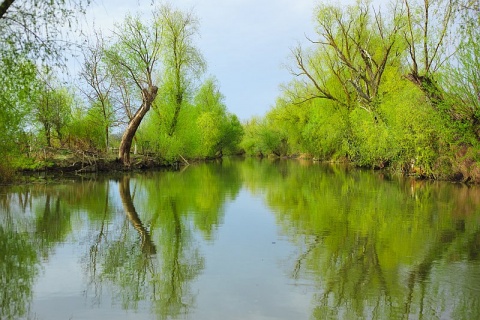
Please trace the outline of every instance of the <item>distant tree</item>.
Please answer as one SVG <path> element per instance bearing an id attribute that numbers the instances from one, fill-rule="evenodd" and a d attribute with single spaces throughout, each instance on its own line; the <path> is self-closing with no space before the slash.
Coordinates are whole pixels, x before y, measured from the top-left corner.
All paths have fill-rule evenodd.
<path id="1" fill-rule="evenodd" d="M 92 45 L 87 46 L 83 52 L 84 56 L 84 61 L 80 75 L 87 86 L 80 89 L 87 98 L 90 103 L 92 108 L 98 109 L 99 119 L 95 122 L 102 127 L 104 131 L 105 148 L 108 152 L 110 129 L 115 123 L 115 119 L 116 111 L 112 103 L 112 92 L 114 88 L 114 76 L 108 71 L 105 59 L 105 48 L 104 41 L 101 34 L 97 32 L 96 37 L 96 42 Z"/>
<path id="2" fill-rule="evenodd" d="M 223 134 L 222 139 L 220 143 L 220 152 L 224 152 L 225 149 L 229 153 L 237 153 L 240 149 L 240 144 L 242 140 L 244 133 L 243 127 L 238 117 L 234 114 L 227 113 L 226 121 L 223 128 Z"/>
<path id="3" fill-rule="evenodd" d="M 48 148 L 52 146 L 52 134 L 56 133 L 58 139 L 62 144 L 63 140 L 63 131 L 64 129 L 71 119 L 71 104 L 72 100 L 71 96 L 66 89 L 61 87 L 56 84 L 54 78 L 50 74 L 46 74 L 44 79 L 41 80 L 36 97 L 33 108 L 34 121 L 38 122 L 42 126 Z"/>
<path id="4" fill-rule="evenodd" d="M 215 78 L 208 78 L 199 89 L 194 100 L 199 115 L 196 120 L 196 124 L 199 131 L 200 139 L 200 154 L 204 156 L 221 156 L 224 151 L 230 152 L 235 152 L 241 140 L 243 133 L 243 129 L 237 117 L 228 113 L 224 101 L 224 97 L 219 90 Z"/>

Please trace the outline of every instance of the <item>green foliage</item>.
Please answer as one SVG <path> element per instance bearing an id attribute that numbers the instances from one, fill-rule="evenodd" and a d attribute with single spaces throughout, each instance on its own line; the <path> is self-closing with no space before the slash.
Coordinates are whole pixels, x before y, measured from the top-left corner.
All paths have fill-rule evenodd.
<path id="1" fill-rule="evenodd" d="M 457 8 L 458 3 L 439 1 L 432 3 L 411 1 L 397 2 L 386 10 L 373 10 L 370 1 L 359 1 L 352 5 L 344 7 L 336 5 L 320 4 L 315 10 L 316 34 L 311 48 L 305 49 L 299 46 L 292 50 L 293 64 L 289 71 L 296 77 L 284 87 L 275 105 L 262 119 L 255 118 L 245 124 L 245 135 L 241 146 L 250 154 L 295 154 L 306 153 L 323 160 L 348 159 L 357 165 L 374 168 L 392 167 L 405 173 L 444 179 L 461 176 L 474 179 L 477 157 L 475 151 L 479 149 L 478 137 L 480 137 L 479 80 L 478 11 L 469 3 Z M 439 78 L 439 70 L 448 55 L 446 44 L 452 30 L 456 29 L 454 12 L 459 8 L 463 11 L 463 38 L 455 56 Z"/>
<path id="2" fill-rule="evenodd" d="M 66 130 L 66 135 L 70 147 L 82 149 L 104 149 L 106 140 L 104 127 L 98 124 L 98 121 L 102 118 L 100 114 L 100 109 L 96 108 L 92 108 L 86 111 L 82 108 L 76 107 L 72 113 L 72 120 L 67 129 Z"/>
<path id="3" fill-rule="evenodd" d="M 302 134 L 304 150 L 309 153 L 321 159 L 336 159 L 345 155 L 348 151 L 343 144 L 343 139 L 347 139 L 347 124 L 341 111 L 334 108 L 331 103 L 323 103 L 319 101 L 309 108 L 309 120 L 303 127 L 301 132 Z"/>
<path id="4" fill-rule="evenodd" d="M 287 155 L 288 151 L 287 137 L 285 133 L 281 128 L 275 127 L 273 123 L 266 120 L 261 120 L 255 118 L 244 124 L 244 131 L 245 133 L 242 141 L 240 145 L 247 154 L 254 155 L 260 155 L 267 156 L 271 155 L 278 156 L 283 156 Z"/>
<path id="5" fill-rule="evenodd" d="M 219 89 L 215 79 L 209 77 L 202 85 L 199 89 L 195 97 L 195 107 L 198 114 L 196 124 L 200 138 L 200 144 L 198 150 L 199 155 L 210 157 L 214 156 L 219 153 L 221 154 L 225 152 L 227 154 L 236 152 L 243 133 L 243 129 L 238 119 L 235 115 L 228 113 L 224 102 L 224 98 Z"/>
<path id="6" fill-rule="evenodd" d="M 277 155 L 281 153 L 285 154 L 290 153 L 296 153 L 300 151 L 303 140 L 301 135 L 303 127 L 308 123 L 310 115 L 306 112 L 306 109 L 293 105 L 289 105 L 288 102 L 278 98 L 276 107 L 271 110 L 266 116 L 264 126 L 261 130 L 260 143 L 263 144 L 264 153 L 268 154 L 272 152 L 272 150 L 277 149 Z M 288 139 L 288 145 L 286 144 L 282 147 L 281 139 Z M 280 150 L 282 148 L 285 150 Z"/>
<path id="7" fill-rule="evenodd" d="M 352 150 L 348 150 L 352 159 L 358 164 L 362 166 L 369 166 L 382 168 L 387 164 L 389 160 L 395 157 L 396 153 L 394 141 L 389 128 L 385 123 L 378 119 L 375 119 L 372 114 L 360 109 L 351 113 L 351 121 L 354 144 Z"/>
<path id="8" fill-rule="evenodd" d="M 260 124 L 261 119 L 255 117 L 243 124 L 244 135 L 241 142 L 240 147 L 249 155 L 260 155 L 262 151 L 260 148 L 258 131 Z"/>
<path id="9" fill-rule="evenodd" d="M 175 160 L 180 156 L 188 158 L 209 158 L 237 152 L 239 143 L 243 134 L 243 129 L 237 117 L 227 112 L 223 96 L 219 90 L 215 79 L 208 77 L 195 93 L 192 103 L 182 102 L 182 109 L 177 115 L 176 126 L 174 134 L 170 135 L 171 124 L 175 116 L 176 105 L 169 90 L 160 90 L 160 98 L 155 101 L 154 111 L 146 120 L 145 126 L 141 130 L 141 140 L 146 141 L 161 157 L 170 161 Z"/>
<path id="10" fill-rule="evenodd" d="M 274 127 L 268 123 L 263 123 L 260 127 L 258 132 L 260 140 L 260 147 L 263 153 L 268 155 L 272 154 L 276 156 L 283 156 L 287 155 L 288 148 L 287 143 L 287 138 L 285 134 L 280 130 Z"/>
<path id="11" fill-rule="evenodd" d="M 55 135 L 60 144 L 63 144 L 63 140 L 66 128 L 71 120 L 71 109 L 73 101 L 72 95 L 65 87 L 61 87 L 54 83 L 55 81 L 51 75 L 45 75 L 46 79 L 40 83 L 38 89 L 32 111 L 34 119 L 34 123 L 40 125 L 39 131 L 43 133 L 47 146 L 51 147 L 53 134 Z"/>
<path id="12" fill-rule="evenodd" d="M 34 97 L 36 86 L 36 66 L 30 61 L 21 57 L 14 58 L 5 58 L 0 61 L 0 81 L 2 84 L 2 89 L 0 93 L 0 156 L 4 157 L 8 154 L 17 152 L 22 148 L 17 148 L 24 143 L 22 134 L 28 120 L 32 104 L 30 103 Z"/>
<path id="13" fill-rule="evenodd" d="M 189 122 L 187 117 L 192 116 L 187 112 L 182 112 L 178 120 L 177 130 L 174 135 L 169 136 L 168 132 L 171 124 L 168 119 L 166 110 L 162 108 L 163 112 L 151 112 L 145 119 L 144 123 L 137 134 L 140 144 L 147 146 L 149 151 L 154 153 L 158 156 L 168 161 L 174 161 L 178 159 L 180 154 L 184 157 L 191 157 L 194 153 L 193 151 L 196 140 L 191 136 L 195 133 L 188 129 Z"/>
<path id="14" fill-rule="evenodd" d="M 200 149 L 202 153 L 208 156 L 214 155 L 217 149 L 217 145 L 221 137 L 221 129 L 218 125 L 219 121 L 218 116 L 214 111 L 208 111 L 203 113 L 197 118 L 196 124 L 199 129 L 199 133 L 201 138 L 200 145 Z"/>
<path id="15" fill-rule="evenodd" d="M 222 123 L 223 127 L 223 134 L 220 145 L 222 148 L 222 153 L 224 150 L 226 154 L 234 154 L 240 152 L 239 145 L 241 142 L 244 132 L 242 125 L 237 116 L 234 114 L 227 113 L 227 118 L 226 116 L 225 122 Z"/>

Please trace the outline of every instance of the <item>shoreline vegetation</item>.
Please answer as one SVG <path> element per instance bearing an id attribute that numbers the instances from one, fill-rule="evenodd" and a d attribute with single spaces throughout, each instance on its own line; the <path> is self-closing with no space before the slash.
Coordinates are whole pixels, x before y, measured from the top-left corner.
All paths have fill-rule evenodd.
<path id="1" fill-rule="evenodd" d="M 45 148 L 42 153 L 30 158 L 25 158 L 14 165 L 10 164 L 7 168 L 0 165 L 0 185 L 19 184 L 34 182 L 56 180 L 61 180 L 66 177 L 79 176 L 100 173 L 110 174 L 111 173 L 153 170 L 178 170 L 182 167 L 191 164 L 188 160 L 182 158 L 182 162 L 178 161 L 169 161 L 159 158 L 152 154 L 130 154 L 131 161 L 128 167 L 118 158 L 117 153 L 109 152 L 72 150 L 63 148 Z M 191 162 L 199 161 L 192 159 Z"/>
<path id="2" fill-rule="evenodd" d="M 130 172 L 142 172 L 162 170 L 183 170 L 190 165 L 208 161 L 222 161 L 225 157 L 220 154 L 210 157 L 186 159 L 179 154 L 178 160 L 170 161 L 160 158 L 154 154 L 145 153 L 137 154 L 130 154 L 131 162 L 128 167 L 124 165 L 115 152 L 85 151 L 73 150 L 62 148 L 44 150 L 41 156 L 25 158 L 22 164 L 17 163 L 18 168 L 12 170 L 12 165 L 7 168 L 0 166 L 0 173 L 2 177 L 0 185 L 10 185 L 34 183 L 46 183 L 59 181 L 76 177 L 83 177 L 92 174 L 114 174 Z M 243 151 L 235 154 L 227 155 L 227 157 L 244 158 L 248 157 L 273 161 L 282 160 L 289 160 L 310 161 L 314 163 L 337 164 L 344 164 L 355 168 L 359 170 L 368 169 L 375 171 L 382 171 L 387 174 L 414 178 L 420 180 L 439 180 L 469 184 L 480 184 L 480 169 L 477 164 L 466 159 L 463 168 L 465 172 L 458 171 L 442 177 L 429 176 L 420 168 L 414 166 L 400 167 L 389 166 L 377 167 L 362 167 L 354 164 L 346 158 L 331 160 L 319 159 L 309 154 L 278 155 L 274 154 L 265 155 L 260 153 L 253 155 L 247 155 Z"/>

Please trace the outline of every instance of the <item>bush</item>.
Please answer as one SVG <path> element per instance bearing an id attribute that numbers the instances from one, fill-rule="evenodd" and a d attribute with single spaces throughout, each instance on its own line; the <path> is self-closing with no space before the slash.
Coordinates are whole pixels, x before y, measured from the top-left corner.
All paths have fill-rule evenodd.
<path id="1" fill-rule="evenodd" d="M 327 104 L 309 110 L 311 114 L 307 124 L 302 128 L 302 149 L 310 154 L 314 155 L 321 159 L 330 160 L 334 160 L 345 155 L 347 151 L 344 147 L 343 141 L 347 138 L 345 135 L 347 131 L 346 124 L 340 112 L 336 111 L 333 107 Z"/>
<path id="2" fill-rule="evenodd" d="M 9 162 L 2 162 L 4 163 L 0 163 L 0 184 L 4 184 L 11 183 L 14 181 L 15 175 L 15 171 L 13 167 L 14 166 L 11 166 Z"/>
<path id="3" fill-rule="evenodd" d="M 377 118 L 373 114 L 361 109 L 356 109 L 351 114 L 351 128 L 354 142 L 353 147 L 349 152 L 353 157 L 357 164 L 361 166 L 367 166 L 375 168 L 383 168 L 393 160 L 398 152 L 398 146 L 389 126 L 382 120 Z"/>

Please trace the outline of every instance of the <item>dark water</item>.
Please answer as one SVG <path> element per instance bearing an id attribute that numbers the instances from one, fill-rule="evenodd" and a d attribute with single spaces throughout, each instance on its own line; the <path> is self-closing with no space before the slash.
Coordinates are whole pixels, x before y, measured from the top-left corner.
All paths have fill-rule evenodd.
<path id="1" fill-rule="evenodd" d="M 446 183 L 437 183 L 386 178 L 376 172 L 348 170 L 338 167 L 292 161 L 260 161 L 247 159 L 189 166 L 180 172 L 161 172 L 110 177 L 98 177 L 54 184 L 0 188 L 0 319 L 363 319 L 480 319 L 480 188 Z"/>

